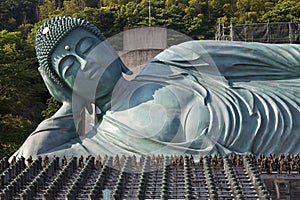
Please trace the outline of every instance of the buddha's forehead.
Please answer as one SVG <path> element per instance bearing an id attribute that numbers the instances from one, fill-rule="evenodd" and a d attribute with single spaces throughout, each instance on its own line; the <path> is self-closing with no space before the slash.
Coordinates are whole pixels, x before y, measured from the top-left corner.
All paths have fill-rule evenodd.
<path id="1" fill-rule="evenodd" d="M 101 41 L 95 34 L 88 30 L 81 28 L 76 28 L 76 29 L 72 31 L 65 36 L 61 42 L 62 43 L 66 43 L 66 42 L 71 45 L 71 44 L 75 44 L 79 42 L 83 39 L 89 38 L 90 39 L 94 39 L 92 40 L 96 43 L 100 43 Z"/>

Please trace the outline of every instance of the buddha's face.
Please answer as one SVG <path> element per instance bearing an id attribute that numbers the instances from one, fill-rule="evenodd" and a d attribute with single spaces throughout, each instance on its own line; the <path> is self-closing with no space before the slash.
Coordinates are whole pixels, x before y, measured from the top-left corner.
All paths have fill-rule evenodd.
<path id="1" fill-rule="evenodd" d="M 102 41 L 92 33 L 84 29 L 78 28 L 67 35 L 59 44 L 55 49 L 52 55 L 52 63 L 55 71 L 71 90 L 84 98 L 95 99 L 100 98 L 110 94 L 118 80 L 120 79 L 122 72 L 120 65 L 114 63 L 119 62 L 118 56 L 114 50 L 106 41 Z"/>

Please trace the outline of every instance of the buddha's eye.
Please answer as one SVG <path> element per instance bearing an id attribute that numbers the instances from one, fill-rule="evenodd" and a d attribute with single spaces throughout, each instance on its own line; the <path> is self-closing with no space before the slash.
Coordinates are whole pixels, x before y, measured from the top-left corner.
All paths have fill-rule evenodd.
<path id="1" fill-rule="evenodd" d="M 78 68 L 77 70 L 73 68 L 77 68 L 74 65 L 76 58 L 73 56 L 67 56 L 65 57 L 61 60 L 59 64 L 59 69 L 60 73 L 63 77 L 67 77 L 65 76 L 70 73 L 77 72 Z"/>
<path id="2" fill-rule="evenodd" d="M 95 43 L 95 39 L 88 37 L 81 39 L 78 44 L 76 48 L 76 52 L 80 55 L 85 55 L 86 57 L 86 54 L 90 52 L 90 51 L 94 45 Z"/>

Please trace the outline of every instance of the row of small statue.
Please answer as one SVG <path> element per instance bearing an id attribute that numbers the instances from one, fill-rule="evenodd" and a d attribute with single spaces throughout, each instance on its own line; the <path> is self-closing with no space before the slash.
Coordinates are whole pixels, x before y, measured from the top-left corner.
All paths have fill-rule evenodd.
<path id="1" fill-rule="evenodd" d="M 292 171 L 300 173 L 300 155 L 286 155 L 282 154 L 278 155 L 272 154 L 268 155 L 260 154 L 256 157 L 254 154 L 250 154 L 249 157 L 251 161 L 257 168 L 261 173 L 272 173 L 276 172 L 280 174 L 284 172 L 292 173 Z M 211 167 L 223 167 L 224 161 L 222 155 L 219 154 L 215 155 L 200 156 L 197 163 L 193 156 L 189 155 L 190 166 L 203 166 L 203 158 L 207 157 Z M 243 155 L 230 154 L 226 156 L 231 162 L 234 167 L 243 167 Z M 177 155 L 179 156 L 171 155 L 169 160 L 169 164 L 173 166 L 183 166 L 184 162 L 184 155 Z M 154 167 L 158 167 L 162 165 L 164 161 L 164 155 L 158 155 L 156 156 L 152 155 L 150 159 L 150 165 Z M 120 158 L 117 154 L 113 159 L 112 167 L 121 169 L 125 162 L 127 156 L 123 155 Z M 145 160 L 145 156 L 141 156 L 138 161 L 137 156 L 131 156 L 131 167 L 142 167 Z M 99 154 L 95 160 L 95 167 L 101 169 L 105 163 L 108 159 L 108 156 L 106 155 L 102 158 Z M 81 168 L 83 167 L 85 162 L 89 159 L 90 156 L 85 158 L 81 155 L 78 159 L 78 167 Z M 43 159 L 43 166 L 48 165 L 51 159 L 46 155 Z M 65 156 L 61 158 L 61 166 L 65 166 L 69 160 Z M 25 160 L 29 164 L 33 162 L 33 160 L 31 156 Z M 17 162 L 14 158 L 11 164 Z"/>
<path id="2" fill-rule="evenodd" d="M 256 160 L 256 163 L 260 172 L 273 173 L 278 173 L 280 174 L 284 172 L 288 172 L 289 174 L 292 172 L 296 172 L 300 173 L 300 158 L 299 154 L 295 155 L 287 155 L 281 154 L 276 156 L 275 154 L 272 154 L 268 156 L 263 155 L 259 155 Z"/>

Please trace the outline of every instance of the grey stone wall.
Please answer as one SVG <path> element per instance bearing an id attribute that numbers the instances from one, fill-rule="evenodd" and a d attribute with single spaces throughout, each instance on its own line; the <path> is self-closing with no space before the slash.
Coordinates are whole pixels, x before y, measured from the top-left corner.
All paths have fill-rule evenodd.
<path id="1" fill-rule="evenodd" d="M 134 78 L 143 68 L 145 64 L 149 62 L 150 60 L 167 47 L 167 29 L 158 27 L 145 27 L 141 28 L 130 29 L 123 32 L 123 50 L 117 52 L 122 60 L 129 69 L 133 71 L 133 75 L 129 76 L 125 76 L 125 78 L 130 79 Z"/>

